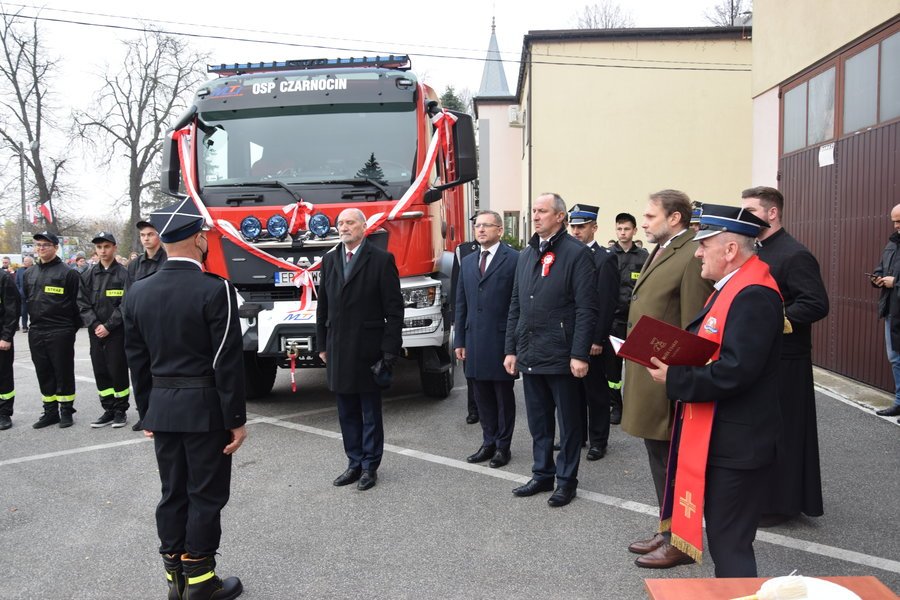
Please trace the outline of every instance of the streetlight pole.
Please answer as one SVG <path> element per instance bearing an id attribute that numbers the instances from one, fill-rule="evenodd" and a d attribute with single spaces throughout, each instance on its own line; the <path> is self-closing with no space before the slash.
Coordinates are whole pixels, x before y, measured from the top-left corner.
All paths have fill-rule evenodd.
<path id="1" fill-rule="evenodd" d="M 20 142 L 19 147 L 20 179 L 21 201 L 21 233 L 19 243 L 20 247 L 26 231 L 27 216 L 25 194 L 25 167 L 24 146 L 24 142 Z"/>

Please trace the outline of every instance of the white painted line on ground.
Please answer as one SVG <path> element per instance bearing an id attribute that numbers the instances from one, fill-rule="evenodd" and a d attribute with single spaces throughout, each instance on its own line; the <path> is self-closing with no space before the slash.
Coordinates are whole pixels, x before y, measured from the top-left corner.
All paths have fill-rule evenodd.
<path id="1" fill-rule="evenodd" d="M 116 442 L 106 443 L 47 453 L 3 460 L 0 460 L 0 467 L 9 465 L 54 458 L 70 455 L 125 446 L 150 441 L 152 439 L 142 436 L 137 438 Z"/>

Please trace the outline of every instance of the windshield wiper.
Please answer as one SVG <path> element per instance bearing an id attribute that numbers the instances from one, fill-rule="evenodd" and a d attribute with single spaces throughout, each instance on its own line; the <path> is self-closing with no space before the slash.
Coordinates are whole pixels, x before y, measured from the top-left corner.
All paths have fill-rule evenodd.
<path id="1" fill-rule="evenodd" d="M 308 182 L 304 180 L 303 185 L 318 184 L 343 184 L 364 185 L 368 185 L 373 187 L 380 191 L 387 199 L 393 199 L 389 189 L 385 185 L 378 181 L 370 178 L 348 178 L 346 179 L 336 179 Z M 345 197 L 352 194 L 352 192 L 346 192 L 342 195 Z"/>
<path id="2" fill-rule="evenodd" d="M 278 187 L 288 192 L 296 202 L 302 201 L 300 195 L 293 191 L 287 184 L 277 178 L 258 182 L 247 182 L 232 184 L 228 184 L 229 187 Z M 262 201 L 261 196 L 257 201 L 256 197 L 246 196 L 248 197 L 229 197 L 227 200 L 228 203 L 236 203 L 239 205 L 241 201 L 252 200 L 258 202 Z"/>

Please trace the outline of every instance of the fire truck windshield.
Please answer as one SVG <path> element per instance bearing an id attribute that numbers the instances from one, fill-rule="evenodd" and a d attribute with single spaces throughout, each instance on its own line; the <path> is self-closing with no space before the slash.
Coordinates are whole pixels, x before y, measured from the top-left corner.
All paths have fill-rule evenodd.
<path id="1" fill-rule="evenodd" d="M 301 188 L 305 184 L 360 179 L 366 179 L 396 188 L 401 194 L 415 178 L 416 144 L 416 117 L 412 103 L 390 107 L 357 105 L 286 107 L 201 114 L 201 128 L 198 160 L 201 188 L 266 185 L 276 179 L 281 183 Z"/>

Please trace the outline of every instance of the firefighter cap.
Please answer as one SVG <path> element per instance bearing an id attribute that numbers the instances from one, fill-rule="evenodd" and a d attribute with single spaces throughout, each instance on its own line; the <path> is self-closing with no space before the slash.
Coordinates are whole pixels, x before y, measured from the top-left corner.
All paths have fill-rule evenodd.
<path id="1" fill-rule="evenodd" d="M 755 238 L 763 227 L 768 228 L 769 224 L 763 221 L 745 209 L 738 207 L 708 204 L 704 204 L 700 221 L 700 228 L 693 240 L 701 240 L 724 232 L 728 232 Z"/>
<path id="2" fill-rule="evenodd" d="M 155 211 L 150 216 L 150 223 L 158 232 L 162 243 L 173 243 L 183 240 L 200 231 L 204 225 L 204 220 L 194 202 L 189 198 L 184 198 L 182 201 Z"/>
<path id="3" fill-rule="evenodd" d="M 598 207 L 584 204 L 575 204 L 569 213 L 569 225 L 578 225 L 596 221 L 598 215 L 599 209 Z"/>
<path id="4" fill-rule="evenodd" d="M 117 245 L 117 242 L 113 234 L 109 232 L 101 231 L 92 239 L 92 243 L 96 244 L 104 242 L 108 242 L 114 245 Z"/>
<path id="5" fill-rule="evenodd" d="M 44 240 L 51 243 L 55 246 L 59 246 L 59 241 L 58 237 L 54 234 L 47 231 L 43 231 L 45 232 L 40 232 L 33 235 L 33 240 Z"/>

